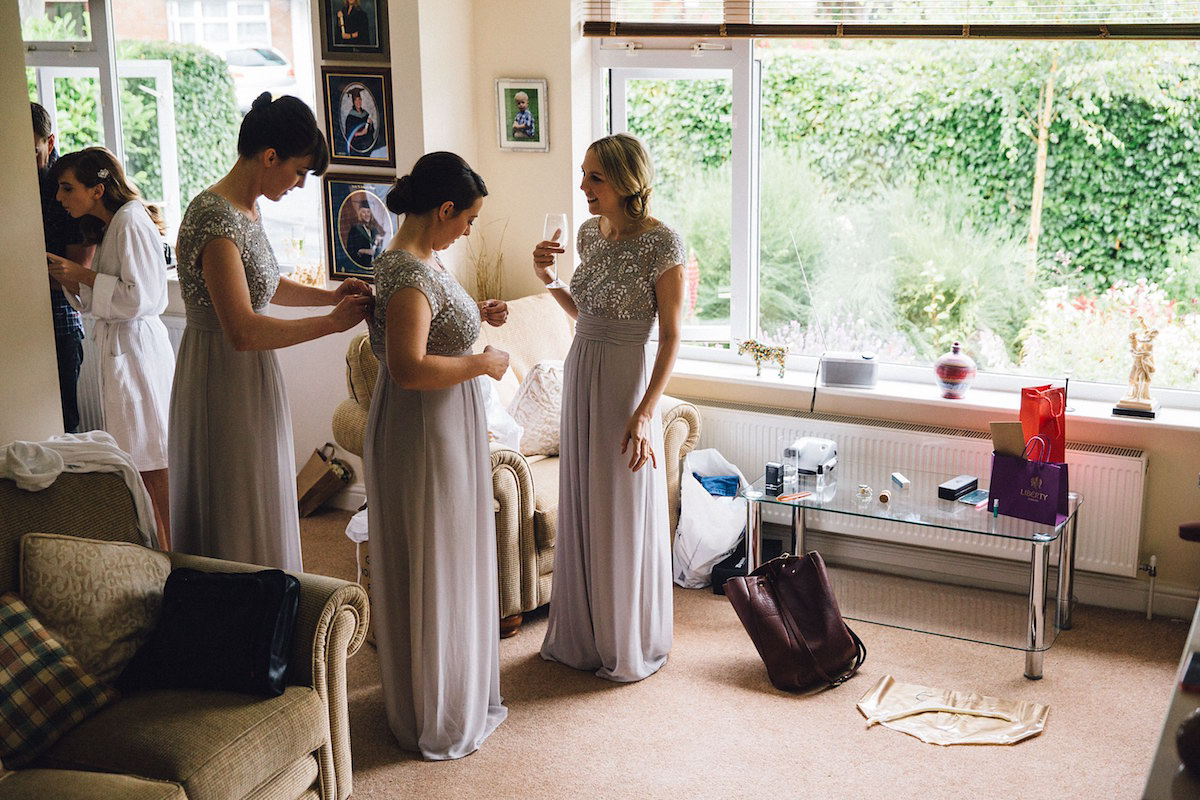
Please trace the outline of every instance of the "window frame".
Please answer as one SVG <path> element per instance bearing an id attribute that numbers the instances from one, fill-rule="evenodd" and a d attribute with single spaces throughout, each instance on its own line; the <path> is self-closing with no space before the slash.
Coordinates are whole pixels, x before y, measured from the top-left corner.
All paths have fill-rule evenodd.
<path id="1" fill-rule="evenodd" d="M 97 70 L 101 101 L 101 124 L 105 146 L 124 164 L 125 158 L 119 108 L 119 95 L 112 16 L 109 0 L 90 0 L 88 5 L 92 38 L 85 41 L 44 41 L 24 42 L 26 67 L 35 68 L 39 104 L 45 105 L 53 90 L 47 92 L 44 86 L 43 70 L 47 68 L 84 68 Z M 56 109 L 47 106 L 53 115 Z"/>
<path id="2" fill-rule="evenodd" d="M 730 346 L 727 350 L 688 343 L 689 333 L 695 342 L 698 331 L 685 329 L 679 357 L 693 363 L 746 364 L 746 357 L 737 355 L 733 342 L 751 337 L 758 320 L 759 182 L 761 74 L 752 39 L 703 40 L 662 38 L 644 39 L 593 37 L 591 41 L 593 72 L 593 138 L 624 131 L 624 110 L 612 107 L 623 93 L 610 88 L 629 78 L 700 77 L 705 71 L 729 70 L 733 77 L 732 177 Z M 1066 377 L 979 371 L 973 384 L 978 389 L 1012 393 L 1033 384 L 1062 383 Z M 933 366 L 880 362 L 877 373 L 880 382 L 931 385 Z M 1119 398 L 1125 387 L 1121 384 L 1076 380 L 1068 383 L 1072 398 L 1110 403 Z M 1200 410 L 1200 391 L 1154 386 L 1153 394 L 1163 407 Z M 817 379 L 819 356 L 792 354 L 787 357 L 787 370 Z"/>

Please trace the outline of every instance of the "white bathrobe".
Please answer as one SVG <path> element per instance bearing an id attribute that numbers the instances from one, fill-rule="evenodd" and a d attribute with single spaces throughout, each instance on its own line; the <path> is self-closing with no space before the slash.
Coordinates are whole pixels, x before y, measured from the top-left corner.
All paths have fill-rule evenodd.
<path id="1" fill-rule="evenodd" d="M 158 317 L 167 305 L 167 275 L 164 254 L 158 231 L 141 201 L 132 200 L 117 211 L 95 251 L 92 268 L 97 273 L 94 286 L 81 285 L 78 298 L 64 290 L 69 302 L 78 310 L 91 314 L 95 320 L 91 335 L 99 361 L 99 392 L 104 420 L 103 428 L 130 457 L 140 472 L 167 468 L 167 420 L 174 369 L 174 355 L 165 326 Z"/>

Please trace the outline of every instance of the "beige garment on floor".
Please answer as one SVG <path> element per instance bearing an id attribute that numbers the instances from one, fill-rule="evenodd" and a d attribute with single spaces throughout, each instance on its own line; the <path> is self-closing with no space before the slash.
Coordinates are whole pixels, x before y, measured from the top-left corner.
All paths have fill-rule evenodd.
<path id="1" fill-rule="evenodd" d="M 927 743 L 942 745 L 969 744 L 1013 744 L 1043 732 L 1049 707 L 1039 703 L 1011 701 L 964 691 L 946 690 L 895 681 L 890 675 L 884 675 L 860 700 L 857 706 L 867 719 L 867 727 L 880 724 L 916 737 Z"/>

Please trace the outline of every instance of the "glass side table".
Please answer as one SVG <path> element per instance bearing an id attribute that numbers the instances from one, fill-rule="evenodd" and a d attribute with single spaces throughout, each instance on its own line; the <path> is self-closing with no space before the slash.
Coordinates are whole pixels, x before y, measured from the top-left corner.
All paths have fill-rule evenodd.
<path id="1" fill-rule="evenodd" d="M 753 571 L 762 561 L 762 509 L 767 505 L 788 508 L 791 518 L 791 552 L 802 553 L 810 513 L 854 516 L 903 524 L 939 528 L 972 536 L 997 537 L 1028 542 L 1030 549 L 1030 574 L 1027 611 L 1020 642 L 1013 642 L 1011 635 L 978 633 L 951 625 L 897 622 L 903 600 L 876 619 L 844 612 L 851 618 L 1020 649 L 1025 652 L 1025 676 L 1034 680 L 1043 677 L 1043 654 L 1053 642 L 1058 630 L 1070 629 L 1077 517 L 1083 498 L 1077 493 L 1069 493 L 1069 513 L 1052 526 L 1025 521 L 937 497 L 937 487 L 953 475 L 903 469 L 911 484 L 904 489 L 891 481 L 892 467 L 841 461 L 831 473 L 818 476 L 801 476 L 799 488 L 791 495 L 773 496 L 764 492 L 764 478 L 760 478 L 742 492 L 747 502 L 747 569 Z M 1049 547 L 1056 541 L 1060 544 L 1055 627 L 1046 629 L 1049 561 Z M 979 616 L 990 616 L 994 597 L 980 602 Z M 886 504 L 878 499 L 885 488 L 891 495 Z M 860 485 L 872 490 L 860 497 Z M 941 600 L 952 608 L 958 600 Z"/>

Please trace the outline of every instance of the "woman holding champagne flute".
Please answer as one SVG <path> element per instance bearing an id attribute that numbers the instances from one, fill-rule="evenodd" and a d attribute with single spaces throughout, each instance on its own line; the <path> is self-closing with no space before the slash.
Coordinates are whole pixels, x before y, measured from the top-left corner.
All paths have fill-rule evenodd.
<path id="1" fill-rule="evenodd" d="M 661 418 L 657 410 L 678 350 L 682 315 L 684 246 L 677 233 L 648 214 L 653 170 L 643 143 L 626 133 L 594 141 L 584 156 L 581 186 L 593 216 L 581 225 L 576 239 L 580 262 L 568 286 L 555 286 L 557 255 L 566 252 L 561 243 L 566 221 L 546 219 L 546 238 L 534 248 L 535 271 L 566 313 L 576 320 L 575 337 L 565 362 L 561 425 L 559 522 L 554 565 L 555 584 L 542 656 L 617 682 L 633 682 L 653 674 L 665 663 L 674 637 L 665 466 L 657 464 L 657 454 L 663 452 Z M 648 344 L 657 318 L 658 334 L 652 361 Z"/>

